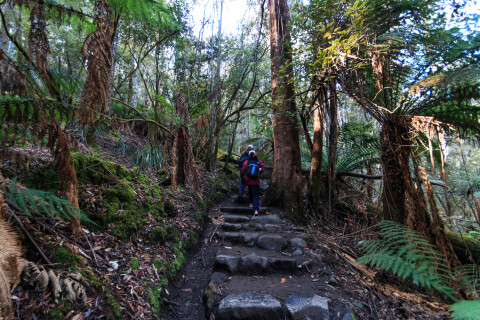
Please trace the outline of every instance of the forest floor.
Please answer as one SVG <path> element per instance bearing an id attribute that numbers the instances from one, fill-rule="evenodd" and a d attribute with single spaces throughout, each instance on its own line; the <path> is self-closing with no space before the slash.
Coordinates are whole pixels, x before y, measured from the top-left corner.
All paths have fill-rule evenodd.
<path id="1" fill-rule="evenodd" d="M 225 245 L 215 235 L 220 226 L 222 217 L 220 207 L 234 205 L 233 195 L 238 187 L 238 180 L 223 181 L 228 187 L 223 200 L 217 199 L 204 217 L 203 226 L 191 219 L 190 213 L 199 209 L 199 205 L 189 192 L 180 190 L 172 199 L 175 216 L 169 217 L 168 223 L 182 229 L 181 236 L 186 239 L 192 230 L 197 233 L 198 241 L 185 252 L 185 262 L 167 286 L 153 296 L 151 284 L 160 284 L 159 270 L 153 267 L 156 256 L 171 262 L 176 258 L 169 243 L 154 245 L 144 242 L 152 228 L 147 225 L 155 220 L 149 216 L 146 227 L 138 231 L 136 237 L 127 241 L 116 239 L 107 232 L 91 232 L 87 230 L 78 245 L 82 261 L 102 284 L 88 285 L 86 304 L 82 306 L 66 304 L 66 314 L 63 310 L 59 319 L 118 318 L 114 313 L 120 311 L 126 319 L 156 318 L 175 319 L 206 319 L 203 297 L 204 292 L 214 268 L 216 252 Z M 311 273 L 308 280 L 311 286 L 321 290 L 325 296 L 349 306 L 355 313 L 357 319 L 449 319 L 448 306 L 431 293 L 404 284 L 396 278 L 355 263 L 356 258 L 360 255 L 357 242 L 375 234 L 372 229 L 356 223 L 344 216 L 344 223 L 338 222 L 326 225 L 312 221 L 308 226 L 304 226 L 305 232 L 314 240 L 310 251 L 322 257 L 322 263 L 327 267 L 323 274 Z M 56 308 L 54 300 L 48 293 L 40 293 L 23 282 L 14 292 L 13 302 L 17 310 L 16 319 L 52 319 L 52 310 Z M 27 217 L 22 217 L 34 239 L 53 259 L 57 252 L 48 248 L 54 243 L 70 248 L 72 241 L 69 227 L 57 221 L 52 223 L 53 233 L 49 234 L 45 229 L 34 223 Z M 3 162 L 1 170 L 5 172 L 15 167 L 14 173 L 21 178 L 30 171 L 51 161 L 52 157 L 45 149 L 31 145 L 16 149 L 16 154 L 21 153 L 26 155 Z M 108 160 L 114 160 L 132 169 L 133 165 L 131 157 L 124 156 L 111 141 L 99 139 L 98 143 L 100 147 L 95 153 Z M 79 267 L 68 263 L 62 264 L 57 262 L 50 268 L 67 271 Z M 95 194 L 94 186 L 88 185 L 80 189 L 85 195 Z M 204 185 L 204 194 L 211 192 L 212 185 Z M 141 146 L 141 140 L 132 139 L 131 144 Z M 154 313 L 152 304 L 157 304 L 158 316 Z M 25 238 L 28 249 L 31 255 L 32 247 Z M 341 314 L 332 314 L 332 319 L 337 319 Z M 116 312 L 112 306 L 112 299 L 117 308 Z M 36 263 L 43 263 L 37 256 Z M 183 249 L 181 240 L 178 248 Z"/>

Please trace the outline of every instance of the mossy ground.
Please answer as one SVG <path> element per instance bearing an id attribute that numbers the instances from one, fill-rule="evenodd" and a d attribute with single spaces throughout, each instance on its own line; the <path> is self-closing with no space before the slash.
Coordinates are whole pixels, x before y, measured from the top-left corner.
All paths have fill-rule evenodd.
<path id="1" fill-rule="evenodd" d="M 103 247 L 98 253 L 109 256 L 109 260 L 118 260 L 119 268 L 109 272 L 108 281 L 91 270 L 95 268 L 93 261 L 84 261 L 63 248 L 54 248 L 50 250 L 55 261 L 78 271 L 84 275 L 87 283 L 97 295 L 102 297 L 113 318 L 121 318 L 123 313 L 122 308 L 128 308 L 123 301 L 117 300 L 118 295 L 113 293 L 111 283 L 122 284 L 125 275 L 135 278 L 135 283 L 141 283 L 142 290 L 135 289 L 137 294 L 144 297 L 154 311 L 159 312 L 161 305 L 160 295 L 162 291 L 175 276 L 187 259 L 189 249 L 196 245 L 206 215 L 210 206 L 224 197 L 229 191 L 229 187 L 225 181 L 231 173 L 237 174 L 236 168 L 229 168 L 225 174 L 220 170 L 214 177 L 204 180 L 205 195 L 201 197 L 191 190 L 181 188 L 179 192 L 175 192 L 170 188 L 161 187 L 158 183 L 158 176 L 164 177 L 166 171 L 158 171 L 153 179 L 135 170 L 130 170 L 123 166 L 97 157 L 75 154 L 73 155 L 79 184 L 79 202 L 82 210 L 97 225 L 85 225 L 85 228 L 98 235 L 102 235 L 100 239 L 111 239 L 106 242 L 94 243 L 96 238 L 90 238 L 93 247 Z M 28 175 L 25 180 L 28 187 L 58 192 L 58 186 L 54 165 L 50 164 Z M 145 278 L 144 271 L 154 266 L 159 277 Z M 57 307 L 54 313 L 61 317 L 67 308 L 62 304 Z M 101 250 L 115 248 L 108 252 Z M 149 249 L 148 253 L 140 250 Z M 130 251 L 125 248 L 136 248 Z M 107 263 L 107 269 L 112 267 Z"/>

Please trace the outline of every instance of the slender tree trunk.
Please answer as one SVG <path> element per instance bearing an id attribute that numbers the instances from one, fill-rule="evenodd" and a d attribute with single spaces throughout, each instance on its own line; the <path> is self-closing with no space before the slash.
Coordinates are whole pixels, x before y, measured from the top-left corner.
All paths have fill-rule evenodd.
<path id="1" fill-rule="evenodd" d="M 274 165 L 271 183 L 265 198 L 267 203 L 287 208 L 293 218 L 302 218 L 303 203 L 301 165 L 298 128 L 297 121 L 297 112 L 294 91 L 290 32 L 288 28 L 290 16 L 287 0 L 271 0 L 269 6 L 269 24 L 271 51 L 272 95 L 273 103 L 273 125 L 274 147 Z"/>
<path id="2" fill-rule="evenodd" d="M 323 141 L 324 125 L 323 102 L 325 98 L 320 87 L 314 99 L 314 125 L 312 149 L 312 155 L 310 175 L 310 196 L 313 202 L 315 213 L 319 212 L 321 200 L 324 192 L 324 184 L 321 169 L 323 154 Z"/>
<path id="3" fill-rule="evenodd" d="M 334 189 L 336 178 L 336 173 L 337 151 L 339 133 L 338 124 L 338 113 L 337 96 L 336 92 L 335 83 L 329 83 L 329 92 L 330 94 L 327 112 L 329 117 L 329 124 L 328 147 L 328 166 L 326 184 L 326 188 L 328 191 L 327 197 L 328 209 L 330 213 L 333 207 L 334 197 Z"/>
<path id="4" fill-rule="evenodd" d="M 218 36 L 217 57 L 217 66 L 214 84 L 211 88 L 214 90 L 213 95 L 213 105 L 211 115 L 212 120 L 210 126 L 209 138 L 209 142 L 207 145 L 208 148 L 206 160 L 206 169 L 210 171 L 215 162 L 218 149 L 218 145 L 215 133 L 217 129 L 218 121 L 218 114 L 220 107 L 220 102 L 221 98 L 220 91 L 220 73 L 222 60 L 221 57 L 221 47 L 222 27 L 223 5 L 223 0 L 220 0 L 220 13 L 218 29 L 217 38 Z"/>

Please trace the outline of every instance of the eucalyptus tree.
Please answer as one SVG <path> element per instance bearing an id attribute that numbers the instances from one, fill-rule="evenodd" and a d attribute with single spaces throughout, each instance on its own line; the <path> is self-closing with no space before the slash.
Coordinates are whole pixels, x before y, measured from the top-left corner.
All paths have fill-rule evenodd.
<path id="1" fill-rule="evenodd" d="M 287 0 L 269 1 L 269 19 L 271 74 L 273 111 L 274 165 L 271 183 L 266 195 L 266 202 L 287 208 L 293 216 L 301 217 L 303 209 L 303 192 L 301 176 L 301 164 L 295 95 L 293 77 L 290 26 L 290 14 Z"/>

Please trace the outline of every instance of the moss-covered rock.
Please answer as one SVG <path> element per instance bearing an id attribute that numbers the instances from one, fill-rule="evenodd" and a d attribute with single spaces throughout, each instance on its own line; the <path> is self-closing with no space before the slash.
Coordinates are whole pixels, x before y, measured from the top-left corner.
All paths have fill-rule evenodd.
<path id="1" fill-rule="evenodd" d="M 155 227 L 150 231 L 149 235 L 149 239 L 150 243 L 155 244 L 160 244 L 164 243 L 167 239 L 168 231 L 167 232 L 167 227 L 164 225 L 159 225 Z"/>
<path id="2" fill-rule="evenodd" d="M 55 250 L 54 262 L 64 264 L 68 264 L 73 265 L 80 264 L 82 261 L 80 257 L 71 252 L 67 249 L 62 247 L 56 247 Z"/>
<path id="3" fill-rule="evenodd" d="M 106 161 L 94 156 L 87 156 L 77 153 L 73 153 L 73 159 L 77 175 L 78 182 L 80 185 L 87 184 L 92 184 L 97 185 L 116 182 L 121 179 L 131 180 L 134 173 L 132 172 L 122 165 L 110 161 Z"/>
<path id="4" fill-rule="evenodd" d="M 161 179 L 165 179 L 168 173 L 166 169 L 159 169 L 156 174 L 157 174 L 157 177 Z"/>

